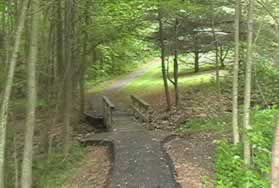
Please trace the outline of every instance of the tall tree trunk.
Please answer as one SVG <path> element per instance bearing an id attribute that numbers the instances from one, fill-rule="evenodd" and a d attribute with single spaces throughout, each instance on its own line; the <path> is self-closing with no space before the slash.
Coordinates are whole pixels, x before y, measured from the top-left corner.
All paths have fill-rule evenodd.
<path id="1" fill-rule="evenodd" d="M 14 152 L 13 156 L 14 162 L 14 167 L 15 175 L 14 173 L 15 179 L 15 180 L 14 184 L 15 188 L 18 188 L 19 186 L 19 177 L 18 158 L 17 143 L 17 137 L 15 132 L 14 135 L 15 133 L 13 141 L 14 143 L 13 142 Z"/>
<path id="2" fill-rule="evenodd" d="M 176 50 L 175 49 L 174 65 L 174 82 L 175 98 L 175 103 L 177 107 L 179 104 L 179 91 L 178 74 L 179 70 L 178 59 L 178 51 Z"/>
<path id="3" fill-rule="evenodd" d="M 4 62 L 4 72 L 6 72 L 7 66 L 8 68 L 9 54 L 9 41 L 10 35 L 9 37 L 8 17 L 9 17 L 7 12 L 5 11 L 3 11 L 1 17 L 2 15 L 2 28 L 3 38 L 3 42 L 4 52 L 2 62 Z M 4 7 L 9 10 L 9 6 L 7 2 L 4 2 Z"/>
<path id="4" fill-rule="evenodd" d="M 84 113 L 85 109 L 85 66 L 83 63 L 80 68 L 81 69 L 79 82 L 80 98 L 80 115 L 82 115 Z M 81 61 L 87 61 L 83 59 L 85 57 L 82 57 L 83 60 Z"/>
<path id="5" fill-rule="evenodd" d="M 220 93 L 220 69 L 219 54 L 218 56 L 219 52 L 218 41 L 215 31 L 215 26 L 213 23 L 213 32 L 215 44 L 215 68 L 216 80 L 216 84 L 218 93 Z"/>
<path id="6" fill-rule="evenodd" d="M 53 112 L 53 117 L 49 127 L 50 131 L 53 127 L 55 127 L 60 117 L 63 117 L 63 110 L 64 112 L 63 106 L 65 98 L 64 95 L 63 97 L 64 92 L 65 72 L 65 68 L 64 47 L 64 43 L 63 24 L 63 11 L 62 4 L 65 0 L 57 0 L 55 3 L 55 9 L 54 7 L 55 15 L 56 19 L 54 20 L 55 24 L 55 38 L 54 42 L 55 44 L 55 48 L 54 52 L 55 56 L 54 61 L 55 61 L 54 66 L 54 82 L 53 86 L 54 98 L 54 102 L 55 106 Z M 48 145 L 48 156 L 51 155 L 52 151 L 52 145 L 54 137 L 51 135 L 49 136 Z"/>
<path id="7" fill-rule="evenodd" d="M 175 98 L 175 103 L 177 107 L 179 104 L 179 85 L 178 81 L 179 77 L 178 73 L 179 73 L 178 55 L 178 45 L 177 47 L 178 40 L 177 42 L 178 34 L 178 20 L 176 17 L 175 24 L 175 42 L 174 59 L 174 74 L 173 72 L 174 78 L 174 82 Z"/>
<path id="8" fill-rule="evenodd" d="M 64 117 L 65 135 L 64 146 L 64 151 L 66 158 L 68 155 L 70 150 L 71 144 L 72 129 L 71 125 L 72 109 L 73 103 L 72 105 L 73 93 L 72 88 L 73 90 L 72 70 L 73 66 L 72 65 L 72 50 L 73 44 L 72 46 L 73 39 L 72 41 L 73 34 L 72 36 L 73 28 L 72 24 L 73 16 L 73 0 L 65 0 L 65 46 L 68 46 L 65 50 L 65 61 L 66 65 L 65 86 L 65 101 L 64 106 L 65 104 Z"/>
<path id="9" fill-rule="evenodd" d="M 57 44 L 56 42 L 57 53 L 56 51 L 57 57 L 57 74 L 60 76 L 59 81 L 62 82 L 63 82 L 64 78 L 63 76 L 64 70 L 64 48 L 63 31 L 63 21 L 62 10 L 62 6 L 61 4 L 62 0 L 57 0 L 56 3 L 56 18 L 57 22 L 56 23 L 56 36 Z"/>
<path id="10" fill-rule="evenodd" d="M 84 37 L 83 46 L 83 52 L 80 65 L 79 81 L 80 99 L 80 115 L 82 115 L 84 113 L 85 109 L 85 77 L 87 62 L 87 39 L 88 41 L 87 32 Z"/>
<path id="11" fill-rule="evenodd" d="M 165 62 L 165 46 L 164 42 L 163 25 L 161 12 L 159 9 L 159 29 L 160 37 L 161 53 L 161 59 L 162 73 L 164 85 L 166 101 L 167 103 L 167 110 L 170 110 L 171 106 L 170 96 L 168 84 L 166 69 Z"/>
<path id="12" fill-rule="evenodd" d="M 83 44 L 82 61 L 80 65 L 80 78 L 79 82 L 80 96 L 80 110 L 81 116 L 84 112 L 85 108 L 85 75 L 88 62 L 87 54 L 88 52 L 88 33 L 86 29 L 84 29 L 83 34 L 84 36 L 83 40 Z M 84 21 L 86 26 L 89 25 L 89 19 L 88 10 L 86 9 L 84 13 Z M 87 1 L 87 6 L 89 6 L 89 1 Z"/>
<path id="13" fill-rule="evenodd" d="M 49 33 L 45 35 L 44 36 L 45 43 L 47 44 L 43 50 L 43 52 L 45 55 L 45 63 L 49 64 L 48 68 L 47 69 L 48 74 L 53 76 L 47 78 L 47 83 L 46 87 L 49 91 L 46 95 L 46 100 L 48 104 L 48 116 L 49 118 L 53 118 L 53 112 L 55 108 L 53 105 L 54 93 L 56 92 L 55 83 L 57 75 L 56 74 L 56 68 L 54 55 L 55 45 L 55 34 L 54 30 L 55 26 L 55 23 L 52 19 L 49 24 Z M 49 122 L 45 124 L 41 130 L 40 135 L 41 133 L 41 150 L 43 153 L 46 160 L 48 158 L 49 144 L 49 131 L 53 125 L 52 126 L 52 121 L 49 121 Z M 45 26 L 48 26 L 47 21 L 47 19 L 45 19 Z M 52 8 L 51 13 L 52 15 L 55 10 L 56 12 L 55 8 L 54 11 Z"/>
<path id="14" fill-rule="evenodd" d="M 272 188 L 278 188 L 279 186 L 279 117 L 278 115 L 278 120 L 277 127 L 275 135 L 275 139 L 273 144 L 273 148 L 272 163 Z"/>
<path id="15" fill-rule="evenodd" d="M 36 90 L 36 65 L 38 57 L 38 39 L 39 27 L 40 15 L 34 15 L 32 18 L 32 26 L 30 48 L 28 64 L 28 96 L 26 126 L 25 138 L 24 151 L 22 166 L 21 183 L 21 188 L 32 188 L 32 174 L 33 142 L 34 130 L 36 118 L 37 91 Z M 32 4 L 31 4 L 33 13 L 39 9 L 39 0 L 32 0 Z"/>
<path id="16" fill-rule="evenodd" d="M 211 23 L 213 39 L 215 46 L 215 66 L 216 80 L 216 84 L 218 92 L 219 94 L 221 90 L 220 89 L 220 70 L 219 53 L 219 44 L 218 39 L 216 34 L 215 25 L 215 16 L 213 13 Z M 214 10 L 214 5 L 212 2 L 212 10 Z"/>
<path id="17" fill-rule="evenodd" d="M 236 0 L 235 15 L 235 58 L 233 72 L 233 104 L 232 109 L 233 107 L 232 114 L 232 118 L 233 138 L 233 142 L 235 145 L 239 143 L 240 139 L 239 129 L 238 122 L 238 84 L 239 65 L 240 43 L 240 17 L 241 11 L 240 13 L 241 0 Z"/>
<path id="18" fill-rule="evenodd" d="M 221 91 L 220 84 L 220 64 L 218 56 L 219 51 L 218 48 L 218 41 L 216 41 L 216 82 L 218 93 L 222 92 Z"/>
<path id="19" fill-rule="evenodd" d="M 15 69 L 20 47 L 21 40 L 24 28 L 24 23 L 28 6 L 27 7 L 29 0 L 24 0 L 23 2 L 21 11 L 17 28 L 15 36 L 15 42 L 13 50 L 9 64 L 9 68 L 8 75 L 5 88 L 4 90 L 2 103 L 0 113 L 0 188 L 4 188 L 4 177 L 5 171 L 4 173 L 5 160 L 5 156 L 6 134 L 6 129 L 8 118 L 8 109 L 14 78 Z"/>
<path id="20" fill-rule="evenodd" d="M 247 134 L 250 129 L 251 129 L 250 120 L 250 116 L 251 96 L 251 81 L 252 77 L 253 57 L 253 27 L 254 21 L 253 23 L 254 9 L 254 5 L 255 1 L 253 0 L 249 0 L 248 21 L 248 40 L 247 57 L 246 70 L 245 75 L 246 73 L 245 83 L 244 104 L 243 124 L 244 130 L 243 140 L 244 144 L 244 161 L 246 165 L 250 165 L 251 161 L 251 151 L 249 139 Z"/>

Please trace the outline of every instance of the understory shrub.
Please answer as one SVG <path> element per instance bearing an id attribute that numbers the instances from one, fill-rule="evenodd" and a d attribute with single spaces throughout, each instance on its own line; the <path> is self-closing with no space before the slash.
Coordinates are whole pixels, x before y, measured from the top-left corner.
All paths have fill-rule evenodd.
<path id="1" fill-rule="evenodd" d="M 262 106 L 271 106 L 276 104 L 276 101 L 279 101 L 279 66 L 274 63 L 268 60 L 258 57 L 258 61 L 255 65 L 253 70 L 252 89 L 252 104 L 258 104 Z M 231 93 L 232 83 L 233 74 L 232 67 L 229 67 L 229 72 L 223 81 L 222 87 L 223 93 L 224 93 L 231 97 Z M 239 83 L 239 101 L 243 101 L 244 97 L 243 95 L 244 91 L 245 71 L 245 65 L 243 62 L 240 64 Z"/>
<path id="2" fill-rule="evenodd" d="M 248 133 L 252 148 L 253 155 L 252 160 L 252 164 L 249 168 L 245 166 L 243 158 L 243 146 L 240 144 L 235 146 L 227 140 L 219 141 L 218 145 L 217 154 L 216 168 L 217 174 L 217 188 L 242 188 L 247 185 L 247 187 L 252 188 L 270 188 L 271 159 L 272 161 L 272 145 L 274 137 L 274 130 L 276 126 L 276 118 L 275 118 L 279 111 L 278 109 L 272 108 L 274 109 L 257 110 L 253 113 L 252 118 L 252 130 Z"/>
<path id="3" fill-rule="evenodd" d="M 88 68 L 86 76 L 87 77 L 87 81 L 92 83 L 95 85 L 104 81 L 120 75 L 129 72 L 145 62 L 145 60 L 153 55 L 153 52 L 150 47 L 150 43 L 142 41 L 132 36 L 127 36 L 127 37 L 118 41 L 111 43 L 100 45 L 96 48 L 95 62 L 91 64 Z"/>

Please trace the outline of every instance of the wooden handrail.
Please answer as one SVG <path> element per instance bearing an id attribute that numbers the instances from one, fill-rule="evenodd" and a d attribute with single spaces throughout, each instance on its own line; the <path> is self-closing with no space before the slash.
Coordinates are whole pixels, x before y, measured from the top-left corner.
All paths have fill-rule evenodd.
<path id="1" fill-rule="evenodd" d="M 148 103 L 138 97 L 134 95 L 131 95 L 131 98 L 133 102 L 137 102 L 140 106 L 146 109 L 148 109 L 150 106 Z"/>
<path id="2" fill-rule="evenodd" d="M 151 110 L 150 105 L 146 102 L 138 97 L 134 95 L 131 95 L 132 104 L 131 107 L 134 112 L 134 114 L 137 118 L 139 117 L 142 121 L 146 122 L 150 122 L 151 120 L 151 115 L 150 117 L 151 113 L 150 115 Z"/>
<path id="3" fill-rule="evenodd" d="M 107 98 L 109 97 L 103 96 L 103 100 L 106 106 L 107 105 L 109 108 L 114 109 L 115 109 L 115 105 Z"/>

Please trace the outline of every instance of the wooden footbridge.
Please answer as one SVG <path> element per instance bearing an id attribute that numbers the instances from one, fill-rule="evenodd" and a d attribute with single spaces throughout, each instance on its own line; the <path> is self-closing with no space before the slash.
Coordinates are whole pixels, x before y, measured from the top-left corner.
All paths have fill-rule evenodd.
<path id="1" fill-rule="evenodd" d="M 110 101 L 108 97 L 103 96 L 102 98 L 103 108 L 102 117 L 97 117 L 97 120 L 94 120 L 94 114 L 86 114 L 90 122 L 98 122 L 102 121 L 108 132 L 99 133 L 83 139 L 82 142 L 87 144 L 102 143 L 111 143 L 113 155 L 113 165 L 111 177 L 111 181 L 109 181 L 109 187 L 116 188 L 176 188 L 181 186 L 176 181 L 174 168 L 171 161 L 162 146 L 161 140 L 153 138 L 149 133 L 142 125 L 141 121 L 147 122 L 147 123 L 151 121 L 151 117 L 152 109 L 150 105 L 138 97 L 136 96 L 131 96 L 131 108 L 132 112 L 124 111 L 117 107 Z"/>

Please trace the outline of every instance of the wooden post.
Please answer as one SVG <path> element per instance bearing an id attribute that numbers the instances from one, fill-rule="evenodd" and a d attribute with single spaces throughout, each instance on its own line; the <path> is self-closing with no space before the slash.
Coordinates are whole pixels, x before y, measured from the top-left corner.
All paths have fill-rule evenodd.
<path id="1" fill-rule="evenodd" d="M 111 128 L 112 124 L 112 112 L 115 108 L 114 104 L 105 96 L 103 96 L 103 104 L 104 110 L 103 114 L 104 118 L 104 123 L 107 128 Z"/>

